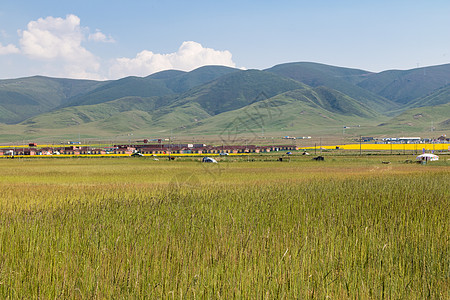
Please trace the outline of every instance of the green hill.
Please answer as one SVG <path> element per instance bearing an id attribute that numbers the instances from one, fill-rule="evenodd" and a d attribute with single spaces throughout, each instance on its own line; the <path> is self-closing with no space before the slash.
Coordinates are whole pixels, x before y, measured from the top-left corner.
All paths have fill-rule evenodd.
<path id="1" fill-rule="evenodd" d="M 357 84 L 361 87 L 379 95 L 402 105 L 407 105 L 415 100 L 415 99 L 423 97 L 448 84 L 450 80 L 450 64 L 442 65 L 415 69 L 402 71 L 398 70 L 385 71 L 380 73 L 370 75 L 363 81 Z"/>
<path id="2" fill-rule="evenodd" d="M 318 87 L 313 89 L 302 90 L 299 96 L 297 95 L 298 91 L 290 92 L 284 94 L 294 99 L 312 102 L 316 105 L 330 112 L 347 116 L 356 116 L 371 119 L 369 118 L 379 117 L 379 114 L 372 109 L 360 103 L 354 99 L 338 91 L 325 87 Z"/>
<path id="3" fill-rule="evenodd" d="M 343 125 L 367 124 L 375 125 L 386 117 L 380 117 L 374 112 L 360 105 L 353 99 L 339 92 L 323 87 L 313 89 L 303 89 L 285 92 L 269 99 L 257 102 L 239 109 L 223 113 L 204 120 L 199 124 L 193 124 L 187 131 L 191 133 L 199 133 L 221 134 L 225 137 L 230 134 L 251 133 L 259 136 L 265 132 L 271 133 L 302 132 L 307 135 L 321 131 L 326 131 L 334 133 L 341 132 Z M 346 111 L 348 106 L 353 106 L 352 112 Z M 345 114 L 340 113 L 345 110 Z"/>
<path id="4" fill-rule="evenodd" d="M 56 127 L 61 128 L 76 128 L 80 131 L 88 131 L 89 128 L 113 134 L 130 131 L 167 131 L 172 129 L 178 132 L 213 132 L 218 133 L 228 126 L 235 118 L 240 118 L 246 125 L 250 129 L 261 127 L 261 122 L 266 123 L 267 129 L 272 130 L 287 128 L 296 129 L 314 126 L 341 128 L 343 124 L 356 123 L 378 122 L 383 119 L 378 113 L 349 97 L 339 92 L 325 87 L 311 88 L 297 82 L 286 79 L 275 80 L 275 75 L 260 71 L 242 71 L 213 82 L 200 92 L 201 88 L 187 98 L 181 98 L 174 102 L 170 98 L 163 105 L 160 97 L 143 98 L 139 97 L 129 97 L 94 105 L 87 105 L 64 108 L 32 118 L 22 123 L 29 130 L 40 131 Z M 226 84 L 229 80 L 237 80 L 241 82 L 240 89 L 236 89 L 227 99 L 228 103 L 218 103 L 215 111 L 208 111 L 209 106 L 205 107 L 202 99 L 215 96 L 209 92 L 217 90 L 211 86 Z M 247 95 L 246 105 L 240 105 L 240 101 L 235 100 L 253 90 L 249 88 L 256 83 L 265 82 L 265 93 L 275 96 L 258 99 L 258 94 Z M 299 89 L 278 93 L 284 83 L 284 90 L 292 87 L 299 87 Z"/>
<path id="5" fill-rule="evenodd" d="M 219 134 L 231 127 L 241 131 L 282 133 L 302 131 L 338 134 L 344 126 L 350 126 L 359 134 L 398 133 L 422 132 L 433 125 L 438 130 L 447 130 L 450 125 L 449 114 L 450 86 L 445 83 L 450 65 L 446 65 L 407 71 L 389 71 L 376 74 L 361 70 L 337 67 L 314 63 L 289 63 L 275 66 L 267 70 L 242 70 L 219 66 L 205 66 L 189 72 L 170 70 L 159 72 L 146 77 L 129 77 L 117 80 L 100 82 L 96 81 L 48 78 L 40 76 L 18 79 L 0 80 L 0 139 L 5 140 L 45 137 L 69 137 L 75 134 L 94 137 L 157 133 L 175 131 L 184 135 Z M 382 95 L 390 96 L 394 101 L 389 100 Z"/>
<path id="6" fill-rule="evenodd" d="M 222 66 L 205 66 L 194 70 L 190 72 L 186 72 L 177 76 L 171 77 L 165 80 L 166 86 L 174 92 L 177 93 L 182 93 L 187 91 L 193 88 L 207 83 L 217 79 L 225 75 L 239 71 L 238 69 Z"/>
<path id="7" fill-rule="evenodd" d="M 176 127 L 185 126 L 189 123 L 198 121 L 213 115 L 243 107 L 256 101 L 265 99 L 283 92 L 306 87 L 302 83 L 283 78 L 270 73 L 254 70 L 233 72 L 205 85 L 193 89 L 177 97 L 173 96 L 155 97 L 143 97 L 135 96 L 122 98 L 97 104 L 90 104 L 66 107 L 27 120 L 22 124 L 36 128 L 66 127 L 103 120 L 124 112 L 135 110 L 144 111 L 154 118 L 153 126 L 160 127 Z"/>
<path id="8" fill-rule="evenodd" d="M 361 70 L 329 66 L 315 63 L 288 63 L 275 66 L 266 71 L 290 78 L 313 87 L 324 86 L 336 90 L 349 96 L 361 103 L 378 111 L 383 112 L 387 112 L 399 108 L 396 104 L 355 84 L 362 81 L 373 73 Z"/>
<path id="9" fill-rule="evenodd" d="M 211 81 L 223 75 L 236 71 L 236 69 L 219 66 L 207 66 L 196 69 L 190 72 L 186 72 L 171 70 L 160 72 L 143 78 L 139 77 L 128 77 L 110 82 L 90 92 L 73 98 L 64 106 L 92 105 L 110 101 L 129 96 L 142 97 L 165 96 L 184 92 L 194 87 Z"/>
<path id="10" fill-rule="evenodd" d="M 433 106 L 440 105 L 448 103 L 450 103 L 450 85 L 447 85 L 443 87 L 424 97 L 415 100 L 408 106 L 412 107 Z"/>
<path id="11" fill-rule="evenodd" d="M 88 93 L 72 98 L 65 106 L 93 105 L 118 99 L 131 96 L 140 97 L 144 97 L 161 96 L 173 94 L 173 91 L 168 88 L 162 80 L 149 78 L 133 77 L 127 77 L 125 78 L 110 82 Z"/>
<path id="12" fill-rule="evenodd" d="M 402 132 L 406 133 L 415 132 L 429 132 L 432 136 L 432 126 L 434 131 L 443 131 L 450 130 L 450 103 L 446 103 L 438 106 L 428 106 L 413 108 L 405 111 L 401 114 L 384 123 L 380 124 L 378 127 L 381 131 L 388 132 Z"/>
<path id="13" fill-rule="evenodd" d="M 283 76 L 286 76 L 305 83 L 311 86 L 324 85 L 319 83 L 327 80 L 336 79 L 341 79 L 349 82 L 353 84 L 356 84 L 366 79 L 366 77 L 373 73 L 364 70 L 332 66 L 318 63 L 306 62 L 295 62 L 291 63 L 280 64 L 265 70 L 277 73 L 282 73 Z M 329 77 L 325 79 L 320 79 L 323 77 Z"/>
<path id="14" fill-rule="evenodd" d="M 157 97 L 144 98 L 140 97 L 126 97 L 112 101 L 94 105 L 87 105 L 68 107 L 50 112 L 28 119 L 22 123 L 30 128 L 65 128 L 106 119 L 121 113 L 131 111 L 149 111 L 154 110 L 157 104 L 155 103 L 160 99 Z"/>
<path id="15" fill-rule="evenodd" d="M 188 72 L 177 70 L 164 70 L 147 76 L 147 78 L 163 80 L 170 79 L 187 73 Z"/>
<path id="16" fill-rule="evenodd" d="M 17 123 L 29 117 L 50 111 L 56 107 L 63 105 L 72 97 L 81 93 L 89 92 L 104 83 L 101 82 L 86 80 L 58 79 L 39 76 L 25 78 L 4 80 L 0 80 L 0 123 Z"/>
<path id="17" fill-rule="evenodd" d="M 292 90 L 306 88 L 303 84 L 290 79 L 284 78 L 268 72 L 256 70 L 248 70 L 246 71 L 239 71 L 223 76 L 216 80 L 209 83 L 193 89 L 181 95 L 172 105 L 175 106 L 190 102 L 196 102 L 206 111 L 210 114 L 213 115 L 243 107 L 257 101 L 263 100 L 287 91 Z"/>

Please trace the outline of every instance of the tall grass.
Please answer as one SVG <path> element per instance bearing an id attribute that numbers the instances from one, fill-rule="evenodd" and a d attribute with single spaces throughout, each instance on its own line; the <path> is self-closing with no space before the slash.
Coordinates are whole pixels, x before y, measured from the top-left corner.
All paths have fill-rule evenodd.
<path id="1" fill-rule="evenodd" d="M 363 162 L 337 172 L 339 163 L 323 165 L 317 170 L 308 162 L 285 164 L 261 163 L 234 163 L 220 170 L 215 166 L 202 167 L 196 162 L 170 163 L 119 159 L 111 160 L 24 162 L 0 161 L 2 173 L 0 184 L 0 298 L 189 298 L 269 298 L 313 298 L 402 299 L 449 298 L 449 229 L 450 170 L 445 166 L 440 167 L 392 165 L 381 170 Z M 173 178 L 181 174 L 184 179 L 173 184 Z"/>

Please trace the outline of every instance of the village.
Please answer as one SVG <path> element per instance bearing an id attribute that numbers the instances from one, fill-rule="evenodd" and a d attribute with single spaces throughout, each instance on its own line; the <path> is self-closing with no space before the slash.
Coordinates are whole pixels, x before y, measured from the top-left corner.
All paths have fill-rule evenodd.
<path id="1" fill-rule="evenodd" d="M 303 150 L 304 152 L 308 149 L 313 150 L 352 149 L 361 148 L 362 143 L 365 149 L 380 150 L 390 150 L 391 154 L 394 146 L 398 150 L 398 146 L 402 146 L 405 153 L 405 146 L 409 145 L 409 150 L 413 149 L 417 153 L 421 148 L 430 150 L 434 150 L 437 145 L 447 145 L 450 141 L 445 134 L 437 138 L 404 137 L 396 138 L 392 137 L 384 138 L 362 137 L 356 139 L 350 144 L 326 146 L 321 143 L 312 144 L 308 146 L 295 144 L 275 145 L 236 144 L 230 145 L 210 145 L 203 143 L 174 143 L 169 139 L 146 139 L 120 144 L 83 144 L 80 142 L 69 141 L 64 144 L 40 145 L 34 142 L 24 143 L 21 145 L 8 145 L 0 147 L 0 157 L 29 156 L 130 156 L 153 156 L 157 155 L 166 156 L 235 155 L 244 155 L 266 153 L 282 151 L 292 151 Z M 294 139 L 286 136 L 281 139 Z"/>
<path id="2" fill-rule="evenodd" d="M 141 144 L 119 144 L 111 146 L 101 147 L 94 147 L 83 145 L 53 146 L 40 147 L 35 143 L 29 143 L 28 146 L 0 148 L 0 156 L 36 156 L 69 155 L 73 156 L 82 155 L 137 155 L 141 156 L 152 155 L 201 155 L 205 154 L 220 155 L 240 154 L 261 153 L 267 153 L 275 151 L 291 151 L 299 149 L 296 145 L 277 145 L 267 146 L 245 145 L 230 145 L 214 146 L 203 144 L 149 144 L 145 143 Z"/>

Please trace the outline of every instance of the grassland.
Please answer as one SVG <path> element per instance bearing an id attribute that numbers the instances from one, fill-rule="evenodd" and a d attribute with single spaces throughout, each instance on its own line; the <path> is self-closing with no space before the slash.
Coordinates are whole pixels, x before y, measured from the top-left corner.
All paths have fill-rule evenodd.
<path id="1" fill-rule="evenodd" d="M 209 299 L 213 298 L 276 299 L 332 298 L 377 299 L 448 299 L 450 295 L 449 224 L 450 168 L 444 155 L 438 163 L 425 165 L 403 164 L 405 157 L 326 157 L 325 162 L 317 162 L 304 157 L 297 157 L 289 162 L 261 162 L 233 161 L 210 165 L 192 161 L 155 161 L 145 158 L 11 159 L 0 160 L 0 298 L 84 299 L 89 298 Z M 380 163 L 384 160 L 393 162 L 388 165 Z"/>

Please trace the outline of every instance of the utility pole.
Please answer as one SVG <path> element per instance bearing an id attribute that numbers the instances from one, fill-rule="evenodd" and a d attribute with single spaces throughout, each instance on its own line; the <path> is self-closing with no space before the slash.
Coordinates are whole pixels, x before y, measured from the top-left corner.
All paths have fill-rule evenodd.
<path id="1" fill-rule="evenodd" d="M 433 146 L 433 150 L 432 152 L 434 155 L 435 147 L 435 141 L 434 136 L 432 142 Z"/>
<path id="2" fill-rule="evenodd" d="M 172 144 L 172 128 L 171 131 L 169 139 L 169 161 L 171 160 Z"/>
<path id="3" fill-rule="evenodd" d="M 360 145 L 360 156 L 362 156 L 362 136 L 360 136 L 360 141 L 359 139 Z"/>
<path id="4" fill-rule="evenodd" d="M 320 155 L 322 155 L 322 149 L 321 138 L 321 136 L 319 140 L 320 142 Z"/>
<path id="5" fill-rule="evenodd" d="M 248 141 L 246 138 L 246 150 L 248 150 Z M 247 162 L 249 162 L 249 152 L 247 152 Z"/>

